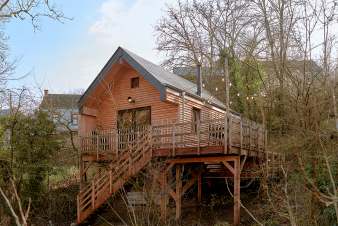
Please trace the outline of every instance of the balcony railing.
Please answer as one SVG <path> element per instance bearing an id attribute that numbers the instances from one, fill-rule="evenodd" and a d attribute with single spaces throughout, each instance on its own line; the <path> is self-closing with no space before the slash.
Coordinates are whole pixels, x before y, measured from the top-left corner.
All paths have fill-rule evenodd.
<path id="1" fill-rule="evenodd" d="M 146 133 L 151 133 L 151 144 L 153 150 L 160 149 L 170 149 L 171 155 L 175 155 L 176 150 L 180 148 L 196 148 L 198 152 L 200 148 L 214 146 L 224 146 L 225 144 L 230 148 L 236 148 L 240 150 L 255 151 L 263 152 L 265 148 L 265 142 L 266 138 L 264 128 L 260 124 L 230 114 L 227 120 L 227 128 L 225 129 L 226 124 L 224 118 L 218 119 L 199 121 L 195 122 L 159 123 L 149 126 L 128 129 L 96 130 L 87 135 L 81 137 L 81 150 L 85 153 L 94 153 L 98 154 L 105 153 L 117 154 L 126 150 L 129 146 L 134 144 Z"/>

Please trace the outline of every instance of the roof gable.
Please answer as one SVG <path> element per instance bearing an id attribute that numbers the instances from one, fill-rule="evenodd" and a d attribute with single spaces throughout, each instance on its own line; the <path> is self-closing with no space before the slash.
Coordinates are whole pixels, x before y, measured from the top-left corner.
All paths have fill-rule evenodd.
<path id="1" fill-rule="evenodd" d="M 141 57 L 130 51 L 123 48 L 119 47 L 103 68 L 95 79 L 80 99 L 79 103 L 82 107 L 86 98 L 104 78 L 111 67 L 121 59 L 123 59 L 150 83 L 160 92 L 160 96 L 162 100 L 165 100 L 166 92 L 166 87 L 171 88 L 180 91 L 184 92 L 189 95 L 197 99 L 203 99 L 224 109 L 224 106 L 221 101 L 220 101 L 213 96 L 206 90 L 202 88 L 202 97 L 196 95 L 197 85 L 175 74 L 169 72 L 165 70 L 161 67 Z"/>

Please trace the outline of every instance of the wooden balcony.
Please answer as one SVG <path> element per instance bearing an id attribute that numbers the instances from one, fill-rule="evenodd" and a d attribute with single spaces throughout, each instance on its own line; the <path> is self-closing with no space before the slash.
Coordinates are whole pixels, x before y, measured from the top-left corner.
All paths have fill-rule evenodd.
<path id="1" fill-rule="evenodd" d="M 204 155 L 229 154 L 255 156 L 263 156 L 266 152 L 265 148 L 266 134 L 264 128 L 259 124 L 249 120 L 244 119 L 234 115 L 230 115 L 226 123 L 224 118 L 197 122 L 169 123 L 157 123 L 153 125 L 131 129 L 109 130 L 97 130 L 85 136 L 81 136 L 81 147 L 82 155 L 93 160 L 108 160 L 121 153 L 131 145 L 135 145 L 144 133 L 150 133 L 153 156 L 164 157 Z"/>

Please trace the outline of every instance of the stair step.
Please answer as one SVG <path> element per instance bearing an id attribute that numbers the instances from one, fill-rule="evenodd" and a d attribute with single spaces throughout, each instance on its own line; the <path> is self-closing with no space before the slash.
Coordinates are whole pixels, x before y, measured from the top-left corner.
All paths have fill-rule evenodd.
<path id="1" fill-rule="evenodd" d="M 110 170 L 106 172 L 101 175 L 94 176 L 92 184 L 87 186 L 79 192 L 78 199 L 78 218 L 77 222 L 81 223 L 91 215 L 115 193 L 124 186 L 124 185 L 130 178 L 134 176 L 147 165 L 150 161 L 152 156 L 152 152 L 151 147 L 149 144 L 148 134 L 146 133 L 137 144 L 131 147 L 122 154 L 115 159 L 111 164 Z"/>

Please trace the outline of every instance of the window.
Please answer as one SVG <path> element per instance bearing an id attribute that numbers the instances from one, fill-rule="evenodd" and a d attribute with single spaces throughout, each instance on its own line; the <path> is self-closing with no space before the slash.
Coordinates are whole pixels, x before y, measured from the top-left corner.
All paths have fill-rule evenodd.
<path id="1" fill-rule="evenodd" d="M 131 88 L 138 88 L 139 86 L 139 78 L 137 77 L 133 78 L 131 80 Z"/>
<path id="2" fill-rule="evenodd" d="M 118 127 L 119 129 L 126 128 L 130 128 L 142 126 L 151 124 L 151 111 L 150 107 L 143 107 L 141 108 L 137 108 L 125 110 L 122 110 L 118 111 Z"/>
<path id="3" fill-rule="evenodd" d="M 193 108 L 192 111 L 192 122 L 194 123 L 193 126 L 193 131 L 196 132 L 197 132 L 197 125 L 200 121 L 201 117 L 201 110 L 197 108 Z"/>
<path id="4" fill-rule="evenodd" d="M 74 125 L 78 125 L 78 114 L 76 113 L 72 113 L 71 116 L 71 123 Z"/>
<path id="5" fill-rule="evenodd" d="M 128 143 L 132 142 L 136 139 L 137 135 L 136 131 L 144 126 L 152 124 L 151 123 L 151 108 L 149 107 L 144 107 L 140 108 L 137 108 L 125 110 L 122 110 L 118 111 L 118 119 L 117 124 L 119 131 L 119 136 L 118 140 L 119 144 L 119 149 L 124 149 L 127 147 Z"/>

